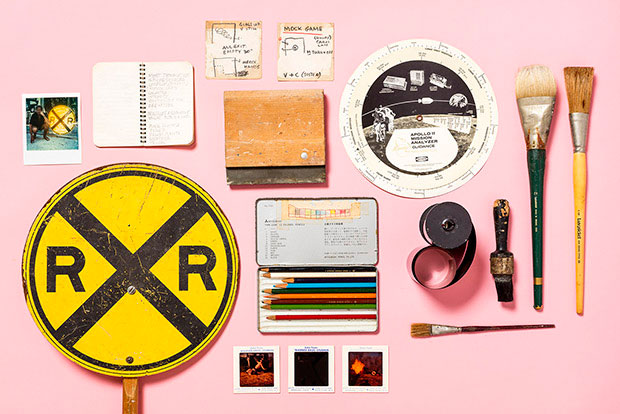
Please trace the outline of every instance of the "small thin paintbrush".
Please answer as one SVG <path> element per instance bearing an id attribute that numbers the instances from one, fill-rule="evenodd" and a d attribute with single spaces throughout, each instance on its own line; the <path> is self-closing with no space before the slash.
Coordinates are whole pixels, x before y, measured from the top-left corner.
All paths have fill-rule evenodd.
<path id="1" fill-rule="evenodd" d="M 556 84 L 551 70 L 545 66 L 533 65 L 522 68 L 517 74 L 515 91 L 522 125 L 526 143 L 528 168 L 530 187 L 533 266 L 534 292 L 534 309 L 542 309 L 543 303 L 543 202 L 544 177 L 546 160 L 546 147 L 554 109 L 556 92 Z"/>
<path id="2" fill-rule="evenodd" d="M 512 330 L 534 329 L 555 328 L 554 324 L 522 325 L 483 326 L 468 326 L 460 327 L 444 325 L 439 325 L 424 323 L 413 323 L 411 326 L 411 336 L 415 338 L 420 338 L 452 334 L 468 333 L 489 331 Z"/>
<path id="3" fill-rule="evenodd" d="M 587 171 L 586 162 L 586 146 L 593 81 L 593 67 L 565 67 L 564 72 L 566 89 L 569 106 L 569 117 L 574 151 L 573 160 L 573 177 L 575 220 L 575 253 L 576 275 L 576 313 L 583 314 L 584 292 L 584 270 L 585 248 L 585 211 Z"/>

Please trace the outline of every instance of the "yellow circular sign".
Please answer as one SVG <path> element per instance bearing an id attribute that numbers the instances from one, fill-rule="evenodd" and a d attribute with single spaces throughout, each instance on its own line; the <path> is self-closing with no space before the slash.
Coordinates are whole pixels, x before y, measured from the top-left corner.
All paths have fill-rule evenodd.
<path id="1" fill-rule="evenodd" d="M 74 111 L 69 107 L 65 105 L 55 105 L 49 112 L 48 117 L 50 125 L 50 129 L 55 133 L 59 135 L 64 135 L 70 132 L 74 128 L 77 123 L 77 120 Z"/>
<path id="2" fill-rule="evenodd" d="M 114 376 L 133 377 L 154 374 L 173 368 L 194 356 L 217 334 L 231 310 L 235 298 L 239 265 L 238 252 L 231 226 L 212 198 L 197 184 L 180 174 L 162 167 L 143 164 L 116 164 L 87 172 L 67 184 L 48 201 L 37 217 L 29 233 L 23 257 L 23 275 L 27 304 L 38 326 L 54 346 L 75 362 L 93 371 Z"/>

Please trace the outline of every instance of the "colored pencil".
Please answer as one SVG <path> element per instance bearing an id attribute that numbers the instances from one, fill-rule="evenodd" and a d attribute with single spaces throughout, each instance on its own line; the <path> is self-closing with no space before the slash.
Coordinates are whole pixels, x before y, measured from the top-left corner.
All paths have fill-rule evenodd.
<path id="1" fill-rule="evenodd" d="M 276 288 L 301 289 L 299 288 L 328 288 L 332 289 L 339 288 L 375 288 L 377 283 L 285 283 L 275 285 Z"/>
<path id="2" fill-rule="evenodd" d="M 327 288 L 300 288 L 296 289 L 282 288 L 263 289 L 263 293 L 276 294 L 285 293 L 289 294 L 306 293 L 310 294 L 311 293 L 330 293 L 334 294 L 345 293 L 376 293 L 376 288 L 341 288 L 337 289 Z"/>
<path id="3" fill-rule="evenodd" d="M 262 302 L 266 304 L 375 304 L 377 299 L 279 299 L 281 300 L 264 299 Z"/>
<path id="4" fill-rule="evenodd" d="M 272 320 L 307 320 L 336 319 L 341 319 L 345 320 L 350 319 L 375 319 L 377 318 L 376 314 L 345 314 L 341 315 L 329 314 L 307 315 L 301 315 L 298 314 L 294 315 L 273 315 L 267 316 L 267 319 Z"/>
<path id="5" fill-rule="evenodd" d="M 273 304 L 267 305 L 260 306 L 264 309 L 276 310 L 279 309 L 376 309 L 376 304 Z"/>
<path id="6" fill-rule="evenodd" d="M 276 273 L 299 272 L 309 272 L 313 273 L 318 272 L 342 272 L 346 273 L 359 272 L 376 272 L 376 268 L 372 266 L 341 266 L 327 267 L 323 266 L 309 267 L 300 267 L 280 266 L 275 267 L 263 267 L 258 269 L 263 272 Z"/>
<path id="7" fill-rule="evenodd" d="M 266 298 L 275 299 L 326 299 L 349 298 L 351 299 L 356 298 L 369 298 L 376 299 L 376 293 L 342 293 L 320 294 L 303 294 L 274 294 L 266 296 Z"/>
<path id="8" fill-rule="evenodd" d="M 336 283 L 359 282 L 371 282 L 376 280 L 376 274 L 368 276 L 357 276 L 353 277 L 343 276 L 338 276 L 318 277 L 294 277 L 282 279 L 281 282 L 288 283 L 325 283 L 332 282 Z"/>

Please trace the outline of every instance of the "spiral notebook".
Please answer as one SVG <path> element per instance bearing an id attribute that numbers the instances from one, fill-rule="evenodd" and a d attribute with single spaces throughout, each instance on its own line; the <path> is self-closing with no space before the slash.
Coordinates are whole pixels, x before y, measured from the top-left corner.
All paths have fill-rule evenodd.
<path id="1" fill-rule="evenodd" d="M 95 145 L 102 147 L 154 146 L 190 145 L 194 138 L 194 120 L 193 67 L 189 62 L 103 62 L 95 65 L 93 69 L 93 136 Z"/>

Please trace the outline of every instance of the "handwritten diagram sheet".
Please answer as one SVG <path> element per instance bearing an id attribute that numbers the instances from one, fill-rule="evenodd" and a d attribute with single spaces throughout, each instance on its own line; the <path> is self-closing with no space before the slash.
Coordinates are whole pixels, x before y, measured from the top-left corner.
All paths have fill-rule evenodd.
<path id="1" fill-rule="evenodd" d="M 261 52 L 262 25 L 260 21 L 206 21 L 206 78 L 211 79 L 260 79 L 262 75 Z"/>
<path id="2" fill-rule="evenodd" d="M 278 81 L 306 81 L 333 80 L 334 34 L 334 25 L 330 23 L 280 23 L 278 30 Z"/>

